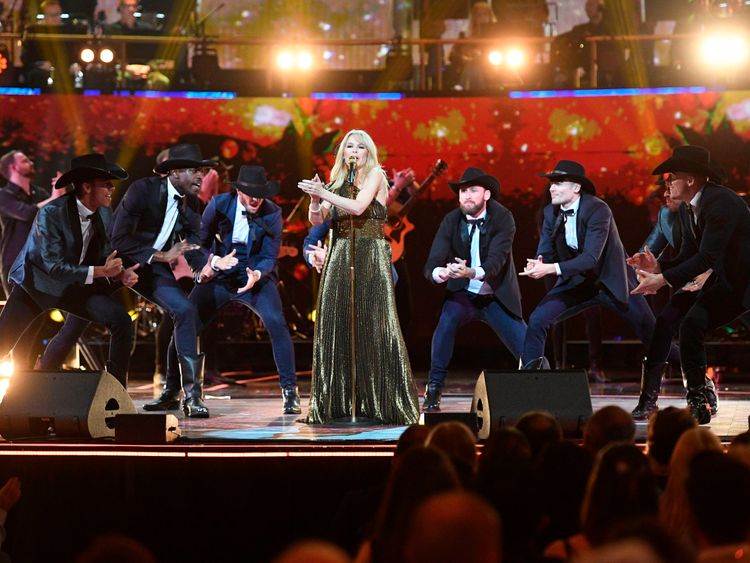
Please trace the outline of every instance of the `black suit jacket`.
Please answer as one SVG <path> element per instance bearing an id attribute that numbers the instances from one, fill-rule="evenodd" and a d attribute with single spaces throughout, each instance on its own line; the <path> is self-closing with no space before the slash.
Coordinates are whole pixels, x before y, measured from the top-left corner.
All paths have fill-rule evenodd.
<path id="1" fill-rule="evenodd" d="M 106 231 L 111 219 L 111 211 L 103 206 L 92 217 L 93 232 L 86 255 L 93 260 L 84 260 L 84 264 L 79 264 L 82 247 L 82 236 L 78 211 L 75 195 L 71 193 L 56 199 L 45 206 L 38 213 L 24 247 L 11 268 L 10 280 L 24 288 L 33 295 L 34 291 L 53 296 L 75 295 L 75 290 L 84 288 L 89 266 L 103 265 L 111 251 Z"/>
<path id="2" fill-rule="evenodd" d="M 550 290 L 550 294 L 562 292 L 591 281 L 603 285 L 615 300 L 624 304 L 628 303 L 630 286 L 633 278 L 625 262 L 626 255 L 613 217 L 610 209 L 604 201 L 590 194 L 582 193 L 576 218 L 576 226 L 579 254 L 570 260 L 560 261 L 556 255 L 554 241 L 554 230 L 561 206 L 551 204 L 545 207 L 542 232 L 536 255 L 541 255 L 545 263 L 559 263 L 561 273 L 554 287 Z"/>
<path id="3" fill-rule="evenodd" d="M 729 188 L 708 182 L 704 187 L 698 208 L 697 221 L 697 239 L 692 237 L 688 215 L 685 210 L 683 220 L 683 239 L 679 254 L 671 261 L 659 261 L 665 279 L 675 288 L 680 288 L 700 274 L 713 268 L 713 284 L 721 284 L 731 290 L 746 292 L 743 305 L 750 308 L 750 211 L 742 198 Z"/>
<path id="4" fill-rule="evenodd" d="M 665 205 L 660 208 L 655 225 L 643 244 L 640 251 L 643 251 L 644 247 L 648 246 L 650 251 L 657 257 L 661 254 L 669 247 L 678 251 L 682 242 L 682 231 L 679 213 L 670 211 L 668 207 Z"/>
<path id="5" fill-rule="evenodd" d="M 490 285 L 496 298 L 508 311 L 518 317 L 522 318 L 521 298 L 515 265 L 513 260 L 512 247 L 515 231 L 515 223 L 511 212 L 499 203 L 490 199 L 487 204 L 487 214 L 485 223 L 480 230 L 480 250 L 481 266 L 485 271 L 485 281 Z M 458 257 L 469 260 L 470 256 L 468 230 L 460 209 L 454 209 L 444 217 L 435 236 L 424 271 L 426 278 L 434 283 L 432 272 L 437 267 L 441 267 Z M 447 280 L 447 290 L 452 293 L 465 290 L 470 282 L 467 278 Z"/>
<path id="6" fill-rule="evenodd" d="M 140 263 L 139 275 L 143 270 L 150 258 L 157 250 L 154 245 L 159 234 L 166 214 L 168 189 L 166 177 L 148 177 L 136 181 L 130 185 L 114 214 L 110 236 L 112 245 L 127 266 Z M 183 211 L 182 218 L 178 218 L 173 233 L 174 240 L 183 239 L 195 244 L 200 244 L 199 232 L 201 215 L 188 205 Z M 195 273 L 205 265 L 206 257 L 201 250 L 186 253 L 185 258 Z"/>
<path id="7" fill-rule="evenodd" d="M 236 255 L 239 264 L 230 270 L 217 274 L 217 279 L 239 278 L 244 286 L 247 280 L 246 267 L 262 272 L 259 285 L 269 280 L 278 282 L 277 261 L 281 243 L 283 224 L 281 208 L 270 200 L 266 199 L 250 223 L 247 252 L 244 256 Z M 209 203 L 203 214 L 200 231 L 200 239 L 204 249 L 213 251 L 216 256 L 224 256 L 233 250 L 232 239 L 235 215 L 238 203 L 237 191 L 216 195 Z"/>

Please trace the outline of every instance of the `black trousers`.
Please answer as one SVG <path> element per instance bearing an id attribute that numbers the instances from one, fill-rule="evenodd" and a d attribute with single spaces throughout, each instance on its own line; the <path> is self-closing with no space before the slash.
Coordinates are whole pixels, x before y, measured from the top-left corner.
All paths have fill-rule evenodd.
<path id="1" fill-rule="evenodd" d="M 16 285 L 12 290 L 5 307 L 0 315 L 0 357 L 4 356 L 14 348 L 26 330 L 39 315 L 50 309 L 60 309 L 87 321 L 103 324 L 111 331 L 109 354 L 110 367 L 113 373 L 124 386 L 127 382 L 127 373 L 132 342 L 131 319 L 124 307 L 109 294 L 98 288 L 79 288 L 72 294 L 59 297 L 35 291 L 29 292 Z"/>

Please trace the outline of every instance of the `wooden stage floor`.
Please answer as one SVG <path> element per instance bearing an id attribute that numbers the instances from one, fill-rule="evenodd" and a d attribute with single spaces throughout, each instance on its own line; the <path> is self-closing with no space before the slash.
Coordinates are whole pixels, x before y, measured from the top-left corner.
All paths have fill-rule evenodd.
<path id="1" fill-rule="evenodd" d="M 405 427 L 374 425 L 360 425 L 353 427 L 309 425 L 299 421 L 305 416 L 309 392 L 309 374 L 300 376 L 300 391 L 302 395 L 302 415 L 282 415 L 281 410 L 281 398 L 275 377 L 248 379 L 237 377 L 238 385 L 214 385 L 205 389 L 206 401 L 211 413 L 209 419 L 188 419 L 179 411 L 171 411 L 178 417 L 182 443 L 241 443 L 281 447 L 294 444 L 351 446 L 355 444 L 393 446 Z M 720 412 L 712 420 L 710 428 L 725 441 L 747 430 L 750 413 L 750 384 L 736 383 L 720 383 Z M 592 383 L 590 387 L 594 411 L 608 405 L 617 405 L 629 411 L 636 405 L 639 384 L 634 382 L 635 374 L 617 373 L 611 383 Z M 451 375 L 443 396 L 443 412 L 470 412 L 475 375 Z M 685 404 L 681 381 L 673 379 L 665 382 L 660 403 L 661 408 L 671 405 L 684 408 Z M 143 404 L 152 398 L 155 388 L 149 381 L 135 380 L 128 389 L 140 413 Z M 637 439 L 640 443 L 646 439 L 646 422 L 637 422 Z M 424 377 L 417 377 L 419 390 L 424 388 Z"/>

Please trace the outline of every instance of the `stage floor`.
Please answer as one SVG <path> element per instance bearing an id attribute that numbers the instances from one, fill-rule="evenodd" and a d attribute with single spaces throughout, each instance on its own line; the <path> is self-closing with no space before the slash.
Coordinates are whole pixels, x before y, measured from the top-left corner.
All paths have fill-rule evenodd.
<path id="1" fill-rule="evenodd" d="M 182 443 L 240 443 L 280 447 L 295 445 L 361 445 L 392 447 L 405 427 L 362 424 L 355 427 L 310 425 L 300 421 L 305 417 L 309 393 L 309 374 L 302 374 L 298 380 L 302 397 L 302 415 L 282 415 L 281 410 L 281 397 L 275 376 L 254 378 L 232 375 L 238 385 L 214 385 L 205 389 L 206 403 L 212 413 L 209 419 L 188 419 L 179 411 L 171 411 L 178 417 Z M 750 385 L 739 383 L 720 384 L 720 407 L 718 415 L 711 420 L 710 428 L 725 441 L 747 430 L 750 413 Z M 613 373 L 611 383 L 590 383 L 593 407 L 595 411 L 607 405 L 617 405 L 628 411 L 632 410 L 637 402 L 638 384 L 634 382 L 635 374 Z M 476 374 L 452 374 L 443 395 L 442 412 L 469 412 Z M 672 406 L 685 407 L 685 401 L 681 381 L 673 378 L 664 384 L 660 407 Z M 129 387 L 129 392 L 140 412 L 142 405 L 154 396 L 154 386 L 151 382 L 135 380 Z M 637 440 L 644 443 L 646 436 L 646 422 L 637 422 Z M 424 374 L 418 374 L 417 382 L 420 390 L 424 388 Z"/>

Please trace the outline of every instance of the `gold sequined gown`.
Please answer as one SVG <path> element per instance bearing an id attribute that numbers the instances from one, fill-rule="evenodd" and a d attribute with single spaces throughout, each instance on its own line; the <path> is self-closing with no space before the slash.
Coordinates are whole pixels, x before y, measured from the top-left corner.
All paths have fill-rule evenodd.
<path id="1" fill-rule="evenodd" d="M 355 245 L 355 274 L 357 417 L 373 419 L 384 424 L 403 425 L 417 423 L 419 412 L 417 393 L 405 345 L 397 315 L 391 266 L 391 248 L 383 233 L 387 210 L 375 199 L 365 212 L 354 219 Z M 307 421 L 311 423 L 324 423 L 351 416 L 350 287 L 350 214 L 332 206 L 331 240 L 320 283 L 314 336 L 311 396 Z M 350 198 L 350 184 L 344 184 L 338 193 Z"/>

